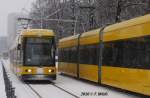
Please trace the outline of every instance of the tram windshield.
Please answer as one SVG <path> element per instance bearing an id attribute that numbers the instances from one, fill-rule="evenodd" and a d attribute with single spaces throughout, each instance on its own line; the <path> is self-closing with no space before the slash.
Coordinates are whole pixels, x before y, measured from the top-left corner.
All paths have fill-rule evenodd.
<path id="1" fill-rule="evenodd" d="M 55 52 L 54 43 L 54 38 L 26 38 L 24 44 L 24 62 L 26 66 L 53 66 L 55 62 L 54 59 L 55 58 L 54 53 L 55 55 L 54 50 Z"/>

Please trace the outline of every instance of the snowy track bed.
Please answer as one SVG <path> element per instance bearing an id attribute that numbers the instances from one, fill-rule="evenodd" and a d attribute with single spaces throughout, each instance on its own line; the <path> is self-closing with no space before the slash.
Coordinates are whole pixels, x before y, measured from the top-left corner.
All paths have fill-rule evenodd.
<path id="1" fill-rule="evenodd" d="M 49 98 L 47 97 L 52 98 L 52 97 L 59 98 L 80 98 L 78 97 L 77 97 L 62 90 L 56 87 L 52 84 L 53 85 L 49 84 L 44 84 L 38 85 L 40 84 L 35 84 L 33 85 L 33 84 L 29 86 L 36 91 L 41 97 L 38 98 Z"/>
<path id="2" fill-rule="evenodd" d="M 9 67 L 9 61 L 7 60 L 3 60 L 6 69 L 10 78 L 13 83 L 13 85 L 16 89 L 15 90 L 17 98 L 141 98 L 130 94 L 121 92 L 104 87 L 99 86 L 94 84 L 78 80 L 62 75 L 57 74 L 57 80 L 52 83 L 43 84 L 39 83 L 33 84 L 26 84 L 20 81 L 11 71 Z M 108 93 L 105 95 L 98 95 L 98 93 Z"/>

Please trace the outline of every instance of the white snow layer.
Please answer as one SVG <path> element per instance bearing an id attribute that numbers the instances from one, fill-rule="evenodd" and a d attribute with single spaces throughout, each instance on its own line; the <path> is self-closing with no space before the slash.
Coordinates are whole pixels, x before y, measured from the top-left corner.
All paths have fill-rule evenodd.
<path id="1" fill-rule="evenodd" d="M 2 65 L 0 61 L 0 98 L 8 98 L 6 96 L 5 87 L 3 75 Z"/>
<path id="2" fill-rule="evenodd" d="M 8 65 L 10 65 L 9 60 L 4 60 L 6 61 L 3 60 L 5 67 L 6 70 L 10 78 L 10 79 L 12 82 L 13 87 L 15 87 L 15 94 L 17 97 L 18 98 L 38 98 L 38 96 L 26 85 L 19 80 L 14 73 L 10 70 L 10 66 Z"/>

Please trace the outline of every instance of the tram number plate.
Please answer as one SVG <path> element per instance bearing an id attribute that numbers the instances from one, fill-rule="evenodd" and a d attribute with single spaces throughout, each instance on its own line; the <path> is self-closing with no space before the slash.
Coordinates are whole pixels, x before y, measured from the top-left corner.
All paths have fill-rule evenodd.
<path id="1" fill-rule="evenodd" d="M 37 70 L 37 74 L 43 74 L 43 69 L 42 68 L 38 68 Z"/>
<path id="2" fill-rule="evenodd" d="M 39 79 L 43 79 L 45 77 L 42 75 L 36 75 L 36 78 Z"/>

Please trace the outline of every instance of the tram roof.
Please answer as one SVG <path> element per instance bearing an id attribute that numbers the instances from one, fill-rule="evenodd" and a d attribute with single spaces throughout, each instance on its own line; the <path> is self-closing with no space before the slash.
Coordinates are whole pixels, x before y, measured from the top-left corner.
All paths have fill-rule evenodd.
<path id="1" fill-rule="evenodd" d="M 43 36 L 54 36 L 55 35 L 53 31 L 54 30 L 42 29 L 25 29 L 27 30 L 23 30 L 20 35 L 26 37 L 30 37 Z"/>
<path id="2" fill-rule="evenodd" d="M 106 42 L 118 40 L 128 39 L 132 38 L 136 38 L 137 37 L 150 35 L 150 14 L 143 16 L 132 19 L 122 22 L 107 26 L 103 31 L 104 32 L 103 41 Z M 82 45 L 91 44 L 95 44 L 99 42 L 99 33 L 100 29 L 101 28 L 97 29 L 82 33 L 80 40 L 80 44 Z M 73 35 L 75 36 L 66 37 L 59 40 L 59 47 L 62 48 L 69 47 L 77 45 L 78 36 L 80 35 Z"/>

